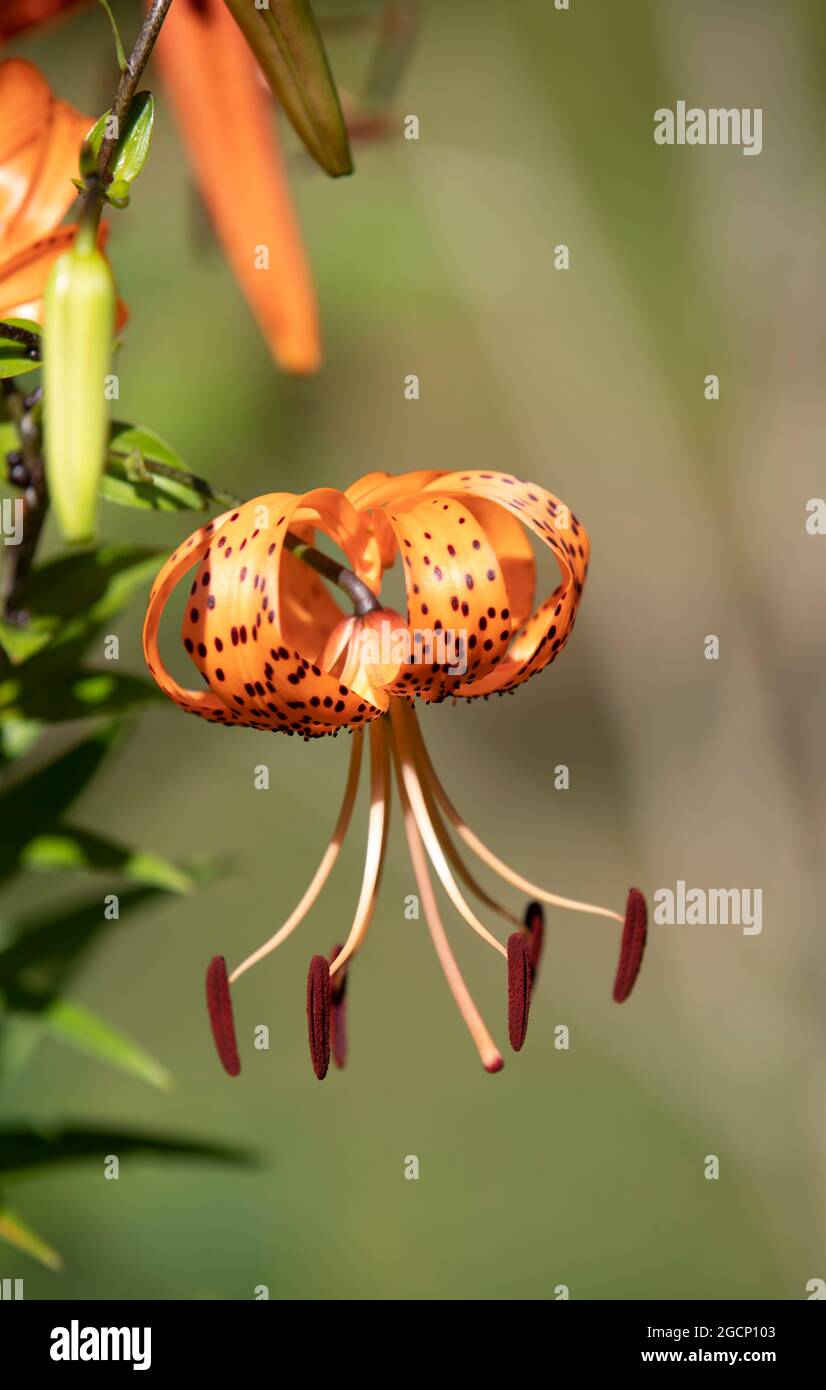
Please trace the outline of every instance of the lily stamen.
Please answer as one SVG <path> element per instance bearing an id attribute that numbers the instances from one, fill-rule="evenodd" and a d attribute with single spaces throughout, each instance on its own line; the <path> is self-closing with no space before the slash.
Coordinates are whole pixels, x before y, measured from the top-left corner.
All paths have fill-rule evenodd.
<path id="1" fill-rule="evenodd" d="M 430 878 L 422 842 L 403 778 L 398 778 L 403 820 L 411 861 L 426 922 L 438 958 L 450 990 L 476 1047 L 485 1070 L 491 1073 L 499 1072 L 504 1065 L 502 1057 L 483 1020 L 462 976 L 451 949 L 442 924 Z"/>
<path id="2" fill-rule="evenodd" d="M 475 932 L 506 959 L 508 951 L 483 925 L 468 906 L 453 877 L 438 838 L 430 821 L 424 796 L 419 782 L 408 736 L 410 714 L 403 702 L 395 701 L 391 705 L 390 717 L 392 721 L 399 782 L 403 783 L 419 833 L 425 845 L 432 864 L 453 904 Z"/>
<path id="3" fill-rule="evenodd" d="M 420 765 L 426 769 L 430 786 L 439 805 L 457 833 L 479 858 L 500 877 L 519 890 L 552 905 L 570 910 L 609 918 L 623 925 L 625 920 L 623 916 L 610 909 L 557 895 L 533 883 L 512 869 L 495 855 L 474 833 L 465 822 L 445 791 L 433 766 L 416 721 L 412 718 L 409 725 L 412 734 L 417 740 L 417 750 L 420 755 Z"/>
<path id="4" fill-rule="evenodd" d="M 384 859 L 388 828 L 390 789 L 387 744 L 384 719 L 370 725 L 371 755 L 371 800 L 369 816 L 367 846 L 361 891 L 352 927 L 343 947 L 330 967 L 330 976 L 334 978 L 360 946 L 369 927 L 375 905 Z"/>
<path id="5" fill-rule="evenodd" d="M 343 800 L 337 821 L 329 843 L 311 882 L 292 914 L 272 937 L 235 968 L 229 978 L 229 983 L 233 984 L 249 969 L 279 947 L 302 921 L 317 899 L 331 874 L 349 827 L 358 788 L 362 758 L 363 734 L 358 730 L 354 733 L 347 781 Z"/>

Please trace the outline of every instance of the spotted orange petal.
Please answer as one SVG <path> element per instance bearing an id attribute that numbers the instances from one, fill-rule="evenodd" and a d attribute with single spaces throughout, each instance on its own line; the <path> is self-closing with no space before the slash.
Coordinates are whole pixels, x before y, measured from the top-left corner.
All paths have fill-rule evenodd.
<path id="1" fill-rule="evenodd" d="M 423 660 L 416 660 L 416 651 L 390 690 L 400 693 L 417 693 L 426 700 L 439 700 L 462 685 L 472 687 L 492 672 L 502 659 L 511 635 L 510 600 L 498 556 L 472 512 L 454 497 L 442 494 L 440 478 L 430 485 L 440 490 L 433 496 L 429 491 L 385 509 L 397 539 L 404 568 L 408 608 L 408 625 L 412 634 L 423 633 Z"/>
<path id="2" fill-rule="evenodd" d="M 207 208 L 236 277 L 277 361 L 287 370 L 305 374 L 317 369 L 321 356 L 317 310 L 311 276 L 274 131 L 270 99 L 260 83 L 255 61 L 223 0 L 176 0 L 163 26 L 156 51 Z"/>
<path id="3" fill-rule="evenodd" d="M 561 582 L 553 592 L 516 631 L 504 658 L 496 663 L 495 669 L 475 680 L 457 684 L 455 693 L 464 697 L 490 694 L 513 688 L 552 662 L 565 645 L 572 631 L 588 565 L 589 543 L 586 530 L 561 500 L 540 486 L 503 473 L 462 472 L 445 475 L 424 488 L 426 494 L 434 490 L 472 505 L 471 498 L 494 503 L 535 534 L 555 555 L 561 574 Z"/>
<path id="4" fill-rule="evenodd" d="M 380 559 L 376 543 L 345 496 L 332 489 L 318 489 L 304 495 L 281 493 L 259 497 L 224 515 L 192 536 L 161 571 L 152 593 L 144 631 L 145 655 L 157 683 L 183 708 L 219 722 L 318 736 L 344 727 L 357 728 L 387 709 L 388 697 L 377 691 L 373 700 L 322 668 L 320 663 L 329 634 L 343 615 L 318 579 L 301 573 L 309 567 L 285 550 L 285 535 L 304 524 L 319 528 L 339 545 L 356 574 L 368 585 L 378 585 Z M 209 688 L 209 693 L 184 690 L 169 676 L 158 656 L 157 633 L 163 607 L 178 579 L 197 563 L 181 630 L 185 647 Z"/>

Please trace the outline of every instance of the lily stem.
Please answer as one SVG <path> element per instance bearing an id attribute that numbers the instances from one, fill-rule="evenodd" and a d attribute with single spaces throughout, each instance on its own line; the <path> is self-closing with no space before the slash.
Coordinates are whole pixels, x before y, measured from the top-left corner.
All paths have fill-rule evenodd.
<path id="1" fill-rule="evenodd" d="M 40 335 L 30 331 L 20 326 L 4 321 L 0 321 L 0 337 L 9 341 L 16 342 L 27 349 L 27 355 L 34 361 L 40 358 Z"/>

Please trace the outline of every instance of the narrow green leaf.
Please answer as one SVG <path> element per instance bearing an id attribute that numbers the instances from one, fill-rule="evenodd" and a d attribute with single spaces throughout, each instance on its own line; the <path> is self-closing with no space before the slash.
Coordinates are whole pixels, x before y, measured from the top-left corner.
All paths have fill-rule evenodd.
<path id="1" fill-rule="evenodd" d="M 14 983 L 4 989 L 4 1009 L 12 1015 L 24 1015 L 29 1023 L 43 1034 L 82 1053 L 161 1089 L 168 1089 L 173 1082 L 170 1073 L 144 1050 L 85 1007 L 50 993 L 27 990 Z"/>
<path id="2" fill-rule="evenodd" d="M 213 1159 L 248 1164 L 254 1160 L 250 1154 L 235 1148 L 206 1141 L 134 1131 L 82 1126 L 61 1129 L 35 1128 L 28 1124 L 18 1125 L 0 1126 L 0 1172 L 26 1174 L 35 1169 L 88 1158 L 102 1161 L 107 1154 L 113 1153 L 122 1158 L 128 1155 Z"/>
<path id="3" fill-rule="evenodd" d="M 0 379 L 21 375 L 37 369 L 40 365 L 39 357 L 32 358 L 27 348 L 16 341 L 6 336 L 0 331 Z M 32 321 L 22 318 L 9 318 L 5 322 L 25 329 L 39 336 L 41 331 L 39 325 Z"/>
<path id="4" fill-rule="evenodd" d="M 116 184 L 130 185 L 139 175 L 146 161 L 149 151 L 154 120 L 154 98 L 147 90 L 136 94 L 131 103 L 121 131 L 116 151 L 110 167 L 112 186 Z M 98 119 L 88 133 L 86 139 L 96 157 L 106 135 L 106 125 L 111 112 L 106 111 Z"/>
<path id="5" fill-rule="evenodd" d="M 34 677 L 23 666 L 19 676 L 0 682 L 0 724 L 10 720 L 35 720 L 44 723 L 66 722 L 77 719 L 95 717 L 115 717 L 129 713 L 163 697 L 154 683 L 142 678 L 112 672 L 83 670 L 56 673 L 47 684 Z"/>
<path id="6" fill-rule="evenodd" d="M 11 762 L 29 752 L 40 736 L 42 729 L 38 722 L 18 719 L 10 719 L 0 724 L 0 762 Z"/>
<path id="7" fill-rule="evenodd" d="M 35 659 L 37 676 L 45 681 L 57 666 L 74 667 L 100 629 L 126 605 L 136 589 L 151 582 L 164 558 L 162 553 L 127 545 L 109 544 L 90 551 L 60 556 L 39 566 L 32 574 L 27 597 L 30 619 L 25 627 L 18 628 L 0 621 L 0 642 L 14 665 Z"/>
<path id="8" fill-rule="evenodd" d="M 270 0 L 267 8 L 259 9 L 245 0 L 225 0 L 229 9 L 251 48 L 270 87 L 309 153 L 326 172 L 334 177 L 351 173 L 353 168 L 346 128 L 325 48 L 308 0 Z"/>
<path id="9" fill-rule="evenodd" d="M 18 779 L 0 793 L 0 813 L 4 826 L 4 834 L 0 848 L 23 845 L 46 825 L 56 822 L 91 781 L 109 752 L 122 735 L 122 725 L 114 722 L 99 729 L 48 763 Z"/>
<path id="10" fill-rule="evenodd" d="M 141 906 L 154 899 L 161 890 L 146 885 L 123 889 L 118 895 L 118 917 L 114 919 L 104 917 L 104 906 L 99 892 L 67 906 L 64 902 L 29 914 L 13 923 L 10 942 L 0 952 L 0 985 L 36 975 L 40 984 L 54 989 L 65 982 L 100 935 L 119 925 Z"/>
<path id="11" fill-rule="evenodd" d="M 4 1195 L 0 1192 L 0 1238 L 20 1251 L 28 1255 L 53 1271 L 59 1271 L 63 1265 L 62 1257 L 40 1237 L 7 1202 Z"/>
<path id="12" fill-rule="evenodd" d="M 118 842 L 88 831 L 61 826 L 52 833 L 37 833 L 23 846 L 19 858 L 20 868 L 39 872 L 104 871 L 117 874 L 129 881 L 181 894 L 190 894 L 198 886 L 192 875 L 162 856 L 150 852 L 136 851 Z"/>
<path id="13" fill-rule="evenodd" d="M 0 618 L 0 644 L 12 664 L 16 666 L 28 660 L 51 642 L 60 625 L 58 618 L 40 617 L 32 617 L 25 626 L 18 626 Z"/>
<path id="14" fill-rule="evenodd" d="M 186 481 L 154 475 L 143 465 L 157 463 L 176 470 L 184 469 L 183 461 L 174 449 L 151 430 L 116 421 L 112 427 L 107 462 L 100 489 L 101 494 L 105 499 L 125 506 L 164 511 L 189 510 L 205 510 L 208 505 L 208 498 Z"/>
<path id="15" fill-rule="evenodd" d="M 109 19 L 115 45 L 118 64 L 121 72 L 124 72 L 127 66 L 127 61 L 117 24 L 109 4 L 107 0 L 99 0 L 99 3 L 105 11 Z"/>

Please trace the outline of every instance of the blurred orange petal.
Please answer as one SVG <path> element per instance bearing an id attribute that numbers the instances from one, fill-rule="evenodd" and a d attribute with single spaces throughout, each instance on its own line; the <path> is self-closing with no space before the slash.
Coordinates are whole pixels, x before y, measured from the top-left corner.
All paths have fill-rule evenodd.
<path id="1" fill-rule="evenodd" d="M 321 356 L 316 302 L 309 268 L 272 123 L 270 101 L 259 83 L 256 64 L 222 0 L 179 0 L 171 9 L 155 48 L 207 208 L 238 281 L 279 365 L 298 374 L 317 370 Z"/>

